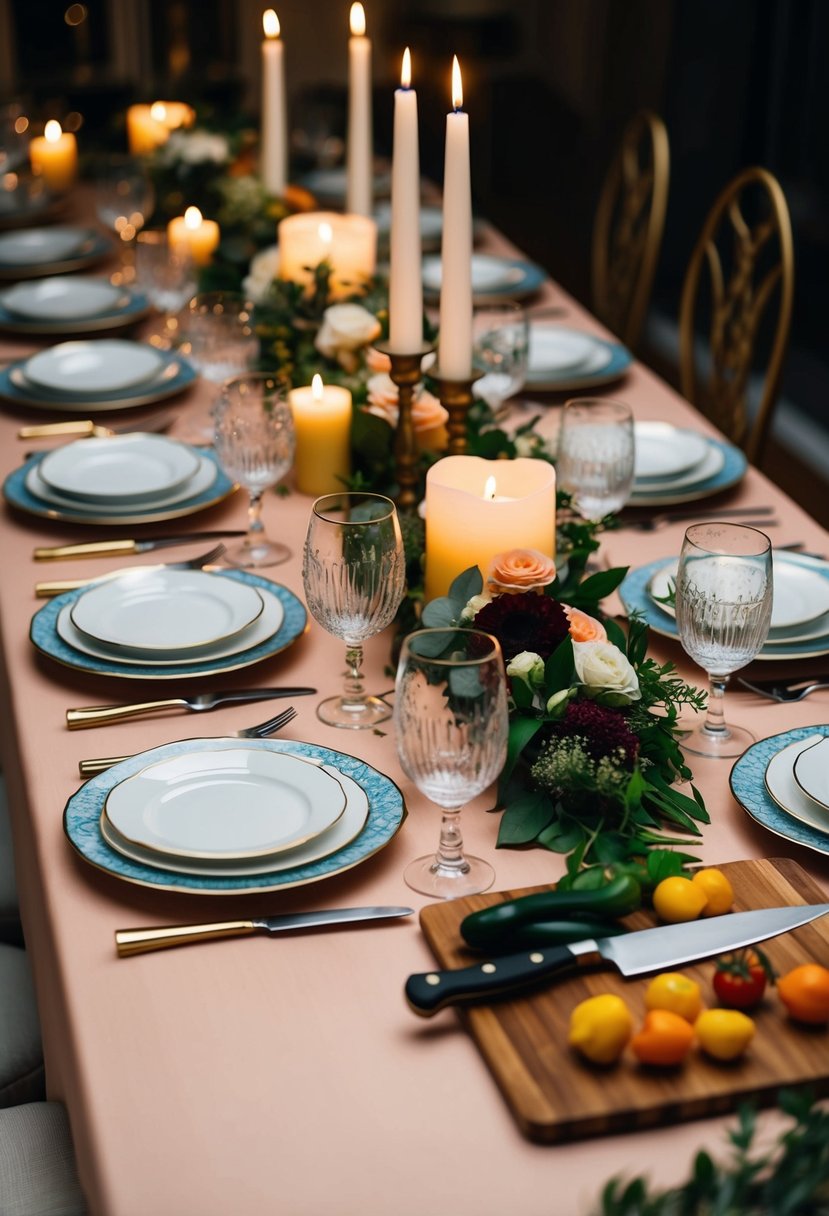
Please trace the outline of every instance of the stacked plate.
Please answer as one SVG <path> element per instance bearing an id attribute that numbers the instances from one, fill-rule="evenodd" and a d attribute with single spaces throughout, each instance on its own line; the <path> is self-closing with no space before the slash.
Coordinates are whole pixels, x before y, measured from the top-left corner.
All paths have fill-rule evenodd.
<path id="1" fill-rule="evenodd" d="M 179 392 L 195 380 L 196 372 L 181 356 L 141 343 L 124 339 L 99 339 L 94 341 L 74 341 L 61 343 L 15 363 L 0 371 L 0 395 L 21 405 L 61 412 L 90 413 L 119 410 L 157 401 Z M 96 287 L 94 294 L 100 302 L 100 294 Z"/>
<path id="2" fill-rule="evenodd" d="M 100 332 L 131 324 L 149 313 L 149 301 L 144 293 L 114 286 L 106 279 L 75 275 L 71 277 L 56 276 L 18 284 L 0 293 L 0 327 L 10 332 L 39 334 Z"/>
<path id="3" fill-rule="evenodd" d="M 90 780 L 67 804 L 63 822 L 69 840 L 85 860 L 125 880 L 148 886 L 206 894 L 233 894 L 298 886 L 343 872 L 374 854 L 394 837 L 406 813 L 401 793 L 391 780 L 355 757 L 300 742 L 277 740 L 202 739 L 169 744 L 132 758 Z"/>
<path id="4" fill-rule="evenodd" d="M 630 352 L 621 344 L 609 342 L 592 335 L 563 326 L 539 313 L 531 318 L 528 367 L 526 386 L 541 391 L 566 391 L 610 383 L 625 374 L 633 361 Z"/>
<path id="5" fill-rule="evenodd" d="M 105 257 L 111 251 L 111 242 L 94 228 L 55 225 L 47 227 L 29 228 L 0 235 L 0 279 L 25 279 L 82 269 Z"/>
<path id="6" fill-rule="evenodd" d="M 135 679 L 179 679 L 248 667 L 288 647 L 305 630 L 306 614 L 301 602 L 288 589 L 241 571 L 211 572 L 160 567 L 143 567 L 54 598 L 33 617 L 30 637 L 40 651 L 72 668 Z"/>
<path id="7" fill-rule="evenodd" d="M 522 260 L 482 254 L 472 254 L 472 281 L 473 299 L 475 303 L 499 302 L 505 300 L 518 300 L 534 294 L 547 280 L 546 272 L 536 265 Z M 435 298 L 440 294 L 442 278 L 442 265 L 440 256 L 430 256 L 423 260 L 423 286 L 425 295 Z"/>
<path id="8" fill-rule="evenodd" d="M 8 477 L 2 489 L 8 503 L 30 513 L 62 520 L 100 524 L 131 524 L 168 519 L 191 513 L 226 498 L 235 488 L 220 468 L 212 450 L 193 448 L 159 435 L 136 433 L 107 438 L 79 440 L 31 459 Z"/>
<path id="9" fill-rule="evenodd" d="M 628 505 L 662 505 L 692 501 L 731 487 L 741 480 L 747 468 L 746 458 L 740 450 L 727 442 L 710 438 L 690 429 L 678 428 L 665 422 L 635 422 L 636 465 L 634 487 Z"/>
<path id="10" fill-rule="evenodd" d="M 811 726 L 788 731 L 761 741 L 749 748 L 733 767 L 731 775 L 731 787 L 736 799 L 753 818 L 775 834 L 829 855 L 829 726 Z"/>
<path id="11" fill-rule="evenodd" d="M 829 653 L 829 563 L 794 553 L 776 551 L 773 556 L 774 572 L 774 596 L 771 623 L 768 638 L 758 658 L 768 660 L 815 657 Z M 628 614 L 636 611 L 643 615 L 655 632 L 672 637 L 678 637 L 672 593 L 679 560 L 664 558 L 631 572 L 622 583 L 619 592 Z"/>

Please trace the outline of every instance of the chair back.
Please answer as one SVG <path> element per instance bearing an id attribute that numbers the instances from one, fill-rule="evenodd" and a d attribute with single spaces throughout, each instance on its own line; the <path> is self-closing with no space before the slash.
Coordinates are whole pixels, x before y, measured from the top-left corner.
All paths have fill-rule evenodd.
<path id="1" fill-rule="evenodd" d="M 592 264 L 593 302 L 596 315 L 629 347 L 635 347 L 639 338 L 649 301 L 664 228 L 669 182 L 669 142 L 664 122 L 653 113 L 644 110 L 637 113 L 625 128 L 620 146 L 605 176 L 593 230 Z"/>
<path id="2" fill-rule="evenodd" d="M 683 394 L 756 464 L 760 460 L 776 402 L 791 323 L 794 288 L 794 263 L 791 224 L 784 193 L 775 177 L 763 168 L 753 167 L 742 171 L 720 194 L 706 220 L 690 260 L 683 287 L 680 310 L 680 383 Z M 764 365 L 762 390 L 757 411 L 751 422 L 748 401 L 749 376 L 762 361 Z M 696 330 L 702 321 L 707 332 L 708 349 L 702 358 L 696 344 Z M 761 324 L 763 328 L 763 361 L 757 357 Z M 702 285 L 708 291 L 707 312 L 703 318 Z"/>

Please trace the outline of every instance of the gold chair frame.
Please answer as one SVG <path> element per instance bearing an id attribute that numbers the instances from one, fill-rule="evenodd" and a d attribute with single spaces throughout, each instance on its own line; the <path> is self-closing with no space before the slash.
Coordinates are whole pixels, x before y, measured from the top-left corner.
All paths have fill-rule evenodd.
<path id="1" fill-rule="evenodd" d="M 644 110 L 637 113 L 626 126 L 620 146 L 605 177 L 594 224 L 592 250 L 592 280 L 594 309 L 601 320 L 629 347 L 634 348 L 639 339 L 649 301 L 664 229 L 670 173 L 670 159 L 668 135 L 663 121 L 650 111 Z"/>
<path id="2" fill-rule="evenodd" d="M 729 439 L 741 446 L 752 463 L 760 462 L 777 398 L 790 329 L 794 291 L 794 258 L 790 216 L 783 191 L 775 177 L 762 167 L 745 169 L 725 187 L 710 211 L 691 257 L 683 286 L 680 310 L 680 383 L 683 394 L 719 427 Z M 779 309 L 758 412 L 752 426 L 748 425 L 747 388 L 754 358 L 759 325 L 779 283 Z M 710 291 L 710 372 L 704 385 L 697 376 L 694 326 L 704 267 L 707 271 Z M 750 226 L 742 210 L 744 191 L 764 191 L 769 207 L 768 216 Z M 717 242 L 729 229 L 733 244 L 733 264 L 727 279 Z M 759 263 L 776 236 L 780 255 L 756 282 Z"/>

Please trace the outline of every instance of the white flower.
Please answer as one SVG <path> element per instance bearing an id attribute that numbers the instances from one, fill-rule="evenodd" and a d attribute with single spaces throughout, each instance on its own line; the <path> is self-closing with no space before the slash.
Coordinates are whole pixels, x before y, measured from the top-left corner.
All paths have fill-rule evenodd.
<path id="1" fill-rule="evenodd" d="M 514 656 L 507 665 L 506 670 L 508 676 L 512 678 L 520 678 L 531 687 L 535 688 L 543 686 L 545 671 L 544 660 L 535 652 L 523 651 Z"/>
<path id="2" fill-rule="evenodd" d="M 612 643 L 606 641 L 573 643 L 574 663 L 578 678 L 588 691 L 588 695 L 595 696 L 607 704 L 621 706 L 640 699 L 641 694 L 636 673 L 626 656 Z"/>
<path id="3" fill-rule="evenodd" d="M 460 622 L 472 620 L 482 608 L 491 602 L 492 597 L 486 593 L 471 597 L 460 614 Z"/>
<path id="4" fill-rule="evenodd" d="M 546 709 L 548 713 L 552 713 L 556 709 L 566 703 L 572 697 L 573 689 L 562 689 L 552 695 L 548 700 L 546 704 Z"/>
<path id="5" fill-rule="evenodd" d="M 350 303 L 331 305 L 323 314 L 323 321 L 315 340 L 315 346 L 325 357 L 335 359 L 348 370 L 356 370 L 355 354 L 381 334 L 381 326 L 376 317 L 361 305 Z"/>
<path id="6" fill-rule="evenodd" d="M 243 281 L 242 287 L 245 294 L 253 303 L 258 304 L 264 301 L 274 280 L 277 276 L 279 267 L 279 246 L 275 245 L 267 248 L 256 254 L 251 261 L 248 274 Z"/>
<path id="7" fill-rule="evenodd" d="M 514 436 L 516 456 L 520 457 L 535 458 L 542 458 L 548 454 L 546 445 L 543 438 L 536 434 L 523 434 Z"/>
<path id="8" fill-rule="evenodd" d="M 173 131 L 160 150 L 160 157 L 165 164 L 172 165 L 178 162 L 192 165 L 208 162 L 224 165 L 229 159 L 229 143 L 224 135 L 201 130 Z"/>

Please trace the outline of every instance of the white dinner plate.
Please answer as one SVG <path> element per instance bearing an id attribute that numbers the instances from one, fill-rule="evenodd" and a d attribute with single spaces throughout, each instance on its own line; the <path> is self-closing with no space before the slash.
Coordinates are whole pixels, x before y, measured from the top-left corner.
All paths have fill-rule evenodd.
<path id="1" fill-rule="evenodd" d="M 548 373 L 556 374 L 581 368 L 598 349 L 596 340 L 591 336 L 582 332 L 555 325 L 531 324 L 529 341 L 528 368 L 533 377 Z M 602 347 L 602 353 L 609 359 L 609 353 Z"/>
<path id="2" fill-rule="evenodd" d="M 130 299 L 129 295 L 104 279 L 74 275 L 68 278 L 64 276 L 49 277 L 33 282 L 20 283 L 0 293 L 0 304 L 15 316 L 37 320 L 50 320 L 61 321 L 95 317 Z"/>
<path id="3" fill-rule="evenodd" d="M 421 205 L 419 213 L 421 242 L 426 246 L 434 247 L 439 244 L 441 238 L 443 222 L 441 208 Z M 391 205 L 388 201 L 380 204 L 375 208 L 374 217 L 378 227 L 378 234 L 388 237 L 391 231 Z"/>
<path id="4" fill-rule="evenodd" d="M 187 654 L 234 639 L 263 614 L 264 604 L 257 588 L 200 570 L 177 570 L 161 566 L 147 570 L 133 570 L 116 579 L 98 583 L 80 596 L 71 607 L 70 616 L 74 627 L 87 638 L 119 651 L 146 653 L 155 657 Z"/>
<path id="5" fill-rule="evenodd" d="M 824 737 L 820 741 L 807 744 L 796 757 L 793 766 L 793 774 L 795 782 L 805 796 L 818 806 L 819 810 L 829 815 L 829 746 L 829 739 Z M 829 818 L 826 829 L 829 830 Z"/>
<path id="6" fill-rule="evenodd" d="M 490 291 L 500 291 L 519 284 L 524 280 L 524 271 L 511 260 L 484 254 L 472 254 L 472 285 L 473 293 L 485 294 Z M 423 285 L 426 290 L 436 293 L 440 291 L 442 279 L 442 263 L 440 257 L 428 257 L 423 261 Z"/>
<path id="7" fill-rule="evenodd" d="M 657 496 L 665 492 L 683 489 L 688 490 L 716 475 L 724 468 L 726 460 L 725 449 L 704 440 L 706 444 L 706 452 L 701 462 L 693 468 L 677 475 L 663 480 L 655 478 L 642 481 L 635 480 L 634 493 L 638 503 L 646 502 L 649 494 Z"/>
<path id="8" fill-rule="evenodd" d="M 162 496 L 155 497 L 151 502 L 114 503 L 103 505 L 86 504 L 71 496 L 62 494 L 48 485 L 39 474 L 40 462 L 27 471 L 24 481 L 25 488 L 33 495 L 47 505 L 71 511 L 75 516 L 88 514 L 91 522 L 96 522 L 103 511 L 109 517 L 129 517 L 146 510 L 160 510 L 204 493 L 219 476 L 218 466 L 208 457 L 202 456 L 195 474 L 178 488 Z M 84 444 L 93 441 L 84 439 Z"/>
<path id="9" fill-rule="evenodd" d="M 85 655 L 111 663 L 116 660 L 118 664 L 136 668 L 136 678 L 140 678 L 140 667 L 169 668 L 173 679 L 176 667 L 191 667 L 195 659 L 204 664 L 241 655 L 269 641 L 281 628 L 284 618 L 284 610 L 279 598 L 266 590 L 258 589 L 264 605 L 262 613 L 249 627 L 233 637 L 215 645 L 205 647 L 195 656 L 191 653 L 173 658 L 143 657 L 120 651 L 115 655 L 112 649 L 82 634 L 74 625 L 71 618 L 71 604 L 66 604 L 59 612 L 54 626 L 58 637 L 69 646 Z"/>
<path id="10" fill-rule="evenodd" d="M 7 233 L 0 236 L 0 263 L 10 266 L 23 266 L 58 261 L 80 252 L 90 242 L 91 234 L 88 229 L 60 226 L 51 226 Z"/>
<path id="11" fill-rule="evenodd" d="M 826 740 L 825 736 L 815 735 L 793 743 L 773 755 L 765 769 L 764 782 L 768 793 L 779 807 L 793 817 L 822 833 L 829 833 L 829 812 L 817 805 L 798 785 L 794 773 L 794 766 L 803 751 Z"/>
<path id="12" fill-rule="evenodd" d="M 332 826 L 344 813 L 347 798 L 340 782 L 317 764 L 283 753 L 240 747 L 187 754 L 154 763 L 115 786 L 106 798 L 103 812 L 122 838 L 164 856 L 227 861 L 268 857 L 307 842 Z"/>
<path id="13" fill-rule="evenodd" d="M 691 430 L 678 428 L 666 423 L 655 421 L 643 421 L 634 423 L 635 441 L 635 481 L 649 484 L 654 480 L 674 479 L 682 474 L 696 472 L 709 453 L 710 446 L 704 436 Z M 646 489 L 648 485 L 642 484 L 641 488 Z"/>
<path id="14" fill-rule="evenodd" d="M 111 824 L 103 811 L 100 820 L 100 830 L 105 841 L 123 855 L 137 862 L 180 873 L 209 877 L 219 874 L 232 877 L 242 877 L 253 874 L 279 872 L 320 860 L 343 848 L 357 838 L 364 827 L 368 816 L 369 804 L 367 794 L 355 780 L 331 765 L 323 765 L 322 769 L 341 784 L 346 798 L 345 810 L 334 824 L 309 841 L 261 861 L 234 862 L 223 860 L 174 859 L 126 840 Z"/>
<path id="15" fill-rule="evenodd" d="M 139 504 L 165 497 L 191 481 L 199 469 L 200 457 L 192 448 L 161 435 L 136 433 L 106 438 L 91 438 L 70 443 L 47 454 L 38 466 L 39 476 L 51 489 L 63 495 L 96 505 Z"/>
<path id="16" fill-rule="evenodd" d="M 149 345 L 122 339 L 98 339 L 93 341 L 74 341 L 62 343 L 40 352 L 27 360 L 22 369 L 27 381 L 37 387 L 64 394 L 70 393 L 77 395 L 89 392 L 115 392 L 144 384 L 157 376 L 166 362 L 163 354 Z"/>

